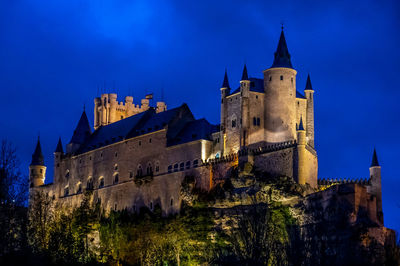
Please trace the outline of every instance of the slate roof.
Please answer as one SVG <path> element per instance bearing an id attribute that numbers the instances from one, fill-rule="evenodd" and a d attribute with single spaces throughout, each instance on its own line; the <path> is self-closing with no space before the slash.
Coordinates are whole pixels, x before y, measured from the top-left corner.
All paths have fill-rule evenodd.
<path id="1" fill-rule="evenodd" d="M 310 76 L 308 73 L 306 84 L 305 90 L 313 90 L 310 78 Z"/>
<path id="2" fill-rule="evenodd" d="M 78 154 L 86 152 L 127 139 L 163 129 L 167 128 L 167 145 L 174 145 L 200 139 L 210 139 L 210 134 L 218 130 L 216 126 L 210 125 L 205 119 L 195 120 L 187 105 L 183 104 L 182 106 L 158 113 L 152 108 L 146 111 L 126 118 L 111 124 L 100 127 L 90 135 L 86 141 L 82 144 L 77 153 Z M 192 137 L 193 134 L 197 134 L 195 138 Z"/>
<path id="3" fill-rule="evenodd" d="M 371 164 L 371 167 L 378 166 L 380 166 L 378 160 L 376 151 L 374 148 L 373 156 Z"/>
<path id="4" fill-rule="evenodd" d="M 40 141 L 39 137 L 37 143 L 34 153 L 32 155 L 32 160 L 30 165 L 44 165 L 44 155 L 43 157 Z"/>
<path id="5" fill-rule="evenodd" d="M 60 137 L 57 145 L 56 148 L 55 152 L 58 153 L 56 152 L 60 153 L 63 153 L 63 148 L 61 140 L 61 137 Z"/>
<path id="6" fill-rule="evenodd" d="M 306 99 L 306 97 L 300 93 L 300 92 L 296 90 L 296 98 L 301 98 Z"/>
<path id="7" fill-rule="evenodd" d="M 218 126 L 216 125 L 211 125 L 207 120 L 203 118 L 204 119 L 200 119 L 186 123 L 184 127 L 170 143 L 170 145 L 175 145 L 189 142 L 202 139 L 207 140 L 211 140 L 211 134 L 218 131 Z"/>
<path id="8" fill-rule="evenodd" d="M 76 129 L 75 129 L 72 137 L 70 143 L 81 144 L 85 143 L 86 140 L 91 133 L 91 130 L 89 122 L 85 111 L 84 110 L 77 125 Z"/>
<path id="9" fill-rule="evenodd" d="M 242 76 L 241 80 L 248 80 L 248 74 L 246 64 L 244 64 L 243 73 L 242 71 Z"/>
<path id="10" fill-rule="evenodd" d="M 225 71 L 223 83 L 221 88 L 230 88 L 228 78 L 227 71 L 225 68 Z"/>
<path id="11" fill-rule="evenodd" d="M 279 41 L 276 52 L 274 54 L 274 60 L 272 65 L 271 68 L 278 67 L 293 68 L 290 59 L 291 57 L 288 50 L 284 34 L 283 29 L 282 29 Z"/>

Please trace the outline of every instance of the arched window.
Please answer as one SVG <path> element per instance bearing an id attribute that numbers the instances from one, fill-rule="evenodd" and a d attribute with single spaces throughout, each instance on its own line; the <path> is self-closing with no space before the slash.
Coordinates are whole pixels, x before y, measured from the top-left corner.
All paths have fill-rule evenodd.
<path id="1" fill-rule="evenodd" d="M 192 162 L 188 161 L 186 163 L 186 169 L 190 169 L 191 163 Z"/>
<path id="2" fill-rule="evenodd" d="M 118 184 L 119 180 L 119 175 L 120 174 L 116 173 L 114 175 L 114 184 Z"/>
<path id="3" fill-rule="evenodd" d="M 180 171 L 184 171 L 185 165 L 183 161 L 181 164 L 180 162 Z"/>
<path id="4" fill-rule="evenodd" d="M 155 163 L 155 172 L 158 173 L 159 171 L 159 163 L 157 160 Z"/>
<path id="5" fill-rule="evenodd" d="M 151 176 L 152 174 L 153 176 L 153 169 L 151 163 L 148 163 L 147 166 L 146 170 L 146 174 Z"/>
<path id="6" fill-rule="evenodd" d="M 168 173 L 171 173 L 172 171 L 172 165 L 169 165 L 168 168 Z"/>
<path id="7" fill-rule="evenodd" d="M 198 166 L 198 159 L 197 159 L 193 161 L 193 168 L 199 167 Z"/>
<path id="8" fill-rule="evenodd" d="M 174 166 L 174 172 L 177 172 L 178 170 L 178 166 L 177 162 Z"/>
<path id="9" fill-rule="evenodd" d="M 142 168 L 140 164 L 137 168 L 137 177 L 141 177 L 143 174 Z"/>
<path id="10" fill-rule="evenodd" d="M 93 189 L 93 180 L 90 176 L 87 181 L 87 188 L 86 186 L 87 190 L 89 190 Z"/>
<path id="11" fill-rule="evenodd" d="M 105 178 L 101 177 L 99 179 L 99 188 L 103 188 L 105 184 L 104 183 L 104 179 Z"/>
<path id="12" fill-rule="evenodd" d="M 79 194 L 82 193 L 82 184 L 79 182 L 77 185 L 77 189 L 76 190 L 77 192 L 75 193 Z"/>

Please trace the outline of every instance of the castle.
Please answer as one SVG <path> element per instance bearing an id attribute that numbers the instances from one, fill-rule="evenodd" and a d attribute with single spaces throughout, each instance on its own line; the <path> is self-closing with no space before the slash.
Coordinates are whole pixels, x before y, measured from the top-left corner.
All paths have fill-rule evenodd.
<path id="1" fill-rule="evenodd" d="M 375 150 L 368 180 L 318 180 L 318 159 L 315 145 L 314 122 L 314 92 L 309 75 L 303 92 L 299 92 L 296 87 L 296 78 L 297 72 L 292 65 L 284 34 L 282 30 L 272 66 L 263 71 L 263 78 L 250 78 L 245 64 L 239 86 L 235 89 L 230 87 L 226 70 L 221 89 L 221 114 L 220 125 L 213 125 L 204 119 L 196 119 L 186 104 L 167 110 L 167 105 L 163 102 L 157 102 L 155 107 L 151 107 L 148 98 L 141 100 L 141 105 L 134 105 L 132 96 L 125 97 L 125 103 L 117 102 L 117 93 L 104 94 L 94 99 L 94 132 L 90 127 L 85 110 L 82 114 L 65 151 L 60 138 L 54 153 L 54 174 L 53 183 L 45 184 L 46 169 L 39 140 L 37 144 L 30 167 L 30 192 L 41 191 L 49 194 L 55 201 L 70 207 L 79 205 L 83 197 L 83 192 L 89 190 L 93 192 L 93 200 L 100 203 L 105 210 L 115 210 L 128 209 L 136 212 L 142 207 L 147 207 L 151 210 L 158 204 L 165 215 L 179 211 L 181 202 L 180 193 L 181 183 L 186 176 L 194 177 L 196 186 L 203 190 L 211 190 L 219 181 L 228 177 L 233 169 L 249 163 L 256 169 L 267 173 L 271 176 L 288 176 L 300 184 L 316 189 L 322 189 L 336 184 L 345 183 L 351 184 L 363 193 L 367 205 L 374 210 L 371 215 L 375 220 L 383 224 L 380 169 Z"/>

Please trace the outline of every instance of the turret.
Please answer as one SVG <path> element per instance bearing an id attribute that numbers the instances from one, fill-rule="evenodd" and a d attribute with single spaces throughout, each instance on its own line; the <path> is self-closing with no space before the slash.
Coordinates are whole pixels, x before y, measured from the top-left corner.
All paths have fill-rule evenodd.
<path id="1" fill-rule="evenodd" d="M 379 220 L 383 225 L 383 220 L 382 199 L 382 194 L 381 187 L 382 189 L 381 180 L 381 166 L 379 165 L 376 150 L 374 149 L 371 165 L 369 169 L 370 173 L 370 181 L 371 183 L 369 188 L 369 192 L 376 197 L 376 204 L 378 222 Z"/>
<path id="2" fill-rule="evenodd" d="M 94 128 L 95 130 L 99 127 L 101 126 L 101 121 L 102 121 L 101 117 L 102 113 L 101 106 L 102 106 L 102 102 L 100 97 L 96 97 L 94 100 Z"/>
<path id="3" fill-rule="evenodd" d="M 30 165 L 29 168 L 29 175 L 30 187 L 37 187 L 43 185 L 45 181 L 46 167 L 44 163 L 44 158 L 42 152 L 40 141 L 39 137 L 37 143 L 37 144 L 34 152 L 32 156 L 32 160 Z"/>
<path id="4" fill-rule="evenodd" d="M 165 102 L 157 102 L 156 105 L 157 106 L 156 109 L 156 113 L 159 113 L 167 110 L 167 107 Z"/>
<path id="5" fill-rule="evenodd" d="M 298 183 L 303 185 L 306 183 L 307 177 L 307 171 L 306 162 L 307 164 L 306 157 L 306 132 L 304 128 L 302 117 L 301 116 L 297 131 L 297 144 L 298 168 L 297 175 Z"/>
<path id="6" fill-rule="evenodd" d="M 91 130 L 87 116 L 85 110 L 83 110 L 83 112 L 77 125 L 76 129 L 75 129 L 72 137 L 70 142 L 67 146 L 67 153 L 72 153 L 76 152 L 87 139 L 91 134 Z"/>
<path id="7" fill-rule="evenodd" d="M 247 68 L 246 64 L 245 64 L 243 69 L 242 76 L 240 83 L 241 99 L 241 120 L 242 122 L 240 126 L 241 126 L 241 133 L 240 131 L 241 137 L 240 135 L 241 142 L 240 146 L 243 147 L 247 145 L 248 145 L 248 140 L 247 142 L 250 125 L 249 101 L 250 81 L 248 75 Z"/>
<path id="8" fill-rule="evenodd" d="M 297 71 L 293 69 L 291 62 L 291 58 L 288 50 L 283 30 L 283 27 L 282 29 L 277 49 L 274 55 L 274 60 L 272 66 L 268 69 L 264 71 L 265 106 L 266 110 L 265 129 L 265 138 L 267 142 L 272 143 L 294 140 L 296 136 L 296 110 L 295 106 L 296 90 L 296 79 Z"/>
<path id="9" fill-rule="evenodd" d="M 110 93 L 109 96 L 109 101 L 110 105 L 109 110 L 109 115 L 108 124 L 111 123 L 115 122 L 119 120 L 119 118 L 117 118 L 117 114 L 116 110 L 118 106 L 117 95 L 116 93 Z"/>
<path id="10" fill-rule="evenodd" d="M 306 115 L 306 133 L 308 145 L 314 148 L 315 147 L 314 138 L 314 98 L 313 100 L 314 91 L 311 84 L 310 75 L 308 75 L 306 85 L 304 92 L 305 96 L 307 100 Z"/>
<path id="11" fill-rule="evenodd" d="M 226 122 L 227 106 L 227 102 L 226 98 L 230 93 L 230 88 L 228 78 L 227 71 L 225 68 L 225 72 L 223 82 L 220 90 L 221 92 L 221 120 L 220 118 L 221 123 L 220 127 L 221 135 L 220 137 L 221 153 L 224 154 L 225 138 Z"/>

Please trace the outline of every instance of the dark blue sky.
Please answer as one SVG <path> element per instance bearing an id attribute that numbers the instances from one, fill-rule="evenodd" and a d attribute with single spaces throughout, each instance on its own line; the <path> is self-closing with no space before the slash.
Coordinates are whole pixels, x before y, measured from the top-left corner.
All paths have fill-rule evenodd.
<path id="1" fill-rule="evenodd" d="M 51 179 L 53 164 L 52 154 L 61 135 L 64 144 L 69 141 L 85 102 L 92 125 L 93 100 L 98 90 L 106 85 L 107 91 L 115 91 L 122 97 L 132 92 L 136 102 L 148 92 L 154 92 L 157 100 L 164 88 L 165 99 L 170 109 L 186 101 L 197 118 L 206 117 L 211 123 L 219 123 L 219 91 L 225 67 L 227 66 L 231 85 L 238 85 L 243 65 L 246 61 L 250 76 L 262 78 L 262 71 L 271 66 L 280 32 L 280 23 L 284 20 L 286 37 L 294 68 L 298 71 L 297 86 L 301 92 L 304 88 L 307 73 L 310 73 L 315 93 L 316 137 L 320 177 L 368 177 L 373 147 L 377 150 L 382 169 L 385 224 L 400 231 L 400 162 L 400 118 L 399 62 L 400 58 L 400 5 L 394 1 L 218 1 L 180 1 L 66 1 L 2 0 L 0 4 L 0 77 L 1 99 L 0 138 L 8 138 L 18 147 L 23 169 L 26 173 L 39 131 L 49 172 L 47 180 Z"/>

